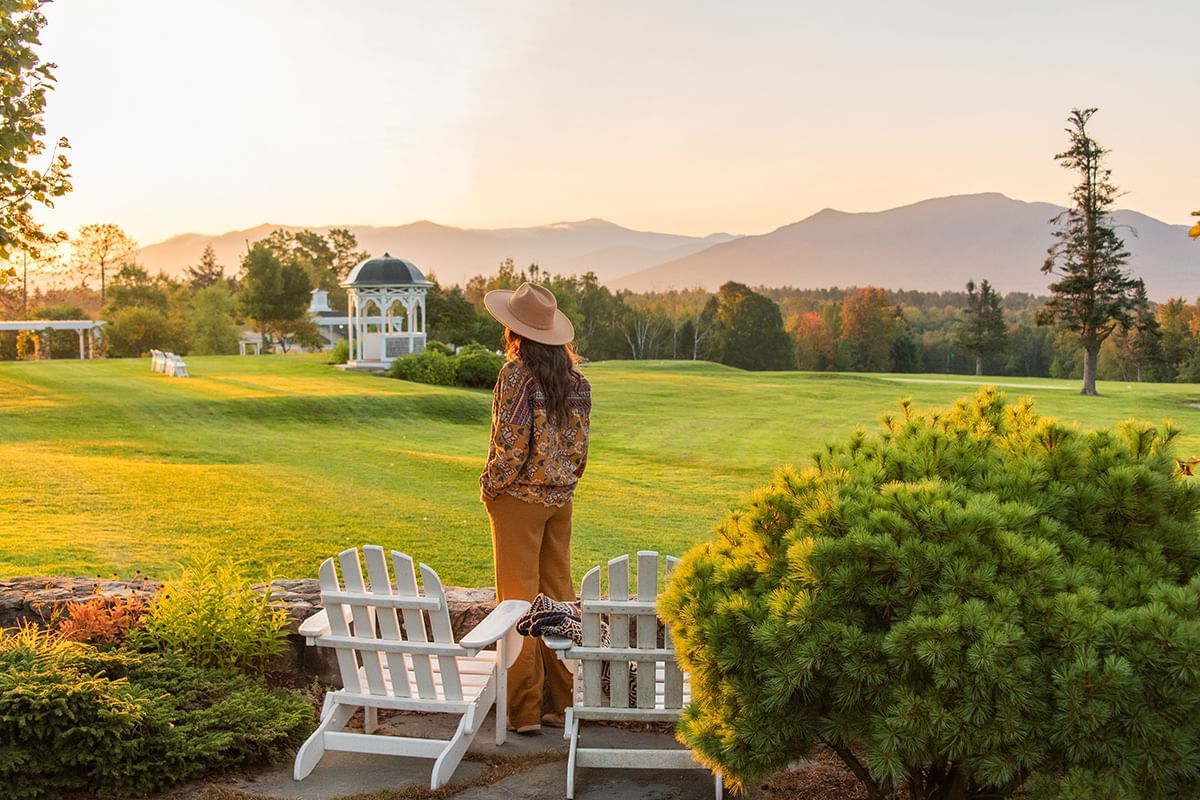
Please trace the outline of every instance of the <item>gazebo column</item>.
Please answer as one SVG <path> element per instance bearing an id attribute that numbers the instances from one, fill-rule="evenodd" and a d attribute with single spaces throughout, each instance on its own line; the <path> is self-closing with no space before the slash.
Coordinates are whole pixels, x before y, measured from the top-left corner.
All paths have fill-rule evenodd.
<path id="1" fill-rule="evenodd" d="M 348 293 L 347 308 L 348 313 L 347 328 L 347 333 L 349 360 L 355 360 L 354 349 L 355 338 L 354 335 L 356 296 L 355 292 Z"/>
<path id="2" fill-rule="evenodd" d="M 77 331 L 79 343 L 79 356 L 80 360 L 85 360 L 85 352 L 84 331 L 82 328 Z"/>
<path id="3" fill-rule="evenodd" d="M 406 326 L 409 344 L 408 351 L 410 354 L 415 352 L 415 329 L 413 316 L 415 307 L 411 293 L 405 293 L 408 295 L 405 299 L 405 305 L 407 317 L 407 322 Z"/>

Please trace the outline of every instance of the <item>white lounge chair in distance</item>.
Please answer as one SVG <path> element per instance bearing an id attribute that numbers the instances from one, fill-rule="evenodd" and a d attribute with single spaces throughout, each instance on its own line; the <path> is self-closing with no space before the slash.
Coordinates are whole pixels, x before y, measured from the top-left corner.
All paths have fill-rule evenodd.
<path id="1" fill-rule="evenodd" d="M 424 593 L 418 590 L 412 557 L 394 550 L 389 553 L 396 580 L 391 579 L 384 549 L 377 546 L 362 547 L 368 578 L 364 581 L 359 550 L 353 547 L 338 554 L 343 582 L 339 582 L 334 557 L 320 565 L 319 580 L 324 610 L 305 621 L 299 630 L 311 645 L 335 648 L 343 688 L 326 694 L 320 724 L 296 754 L 293 777 L 300 781 L 310 774 L 326 751 L 335 750 L 435 759 L 429 788 L 437 789 L 450 779 L 494 703 L 496 707 L 496 745 L 504 744 L 507 728 L 507 671 L 520 652 L 522 643 L 514 624 L 529 609 L 529 602 L 512 600 L 501 603 L 467 635 L 455 643 L 443 586 L 434 569 L 420 563 Z M 375 734 L 378 709 L 447 713 L 461 716 L 457 729 L 449 740 L 412 738 Z M 364 733 L 345 731 L 345 726 L 358 709 L 364 709 Z M 495 643 L 495 650 L 483 649 Z"/>
<path id="2" fill-rule="evenodd" d="M 621 556 L 608 562 L 608 599 L 601 598 L 601 566 L 594 567 L 584 576 L 581 587 L 582 645 L 565 638 L 546 636 L 543 641 L 574 669 L 574 706 L 566 711 L 565 738 L 570 739 L 566 798 L 574 798 L 576 767 L 604 767 L 668 769 L 705 768 L 688 749 L 648 749 L 580 748 L 580 720 L 659 722 L 677 722 L 683 705 L 691 700 L 688 676 L 677 665 L 669 626 L 664 627 L 662 646 L 658 641 L 659 622 L 657 612 L 659 553 L 651 551 L 637 552 L 636 592 L 630 592 L 629 556 Z M 629 663 L 636 663 L 636 707 L 630 707 Z M 601 617 L 608 614 L 609 645 L 601 645 Z M 609 663 L 609 697 L 602 688 L 602 664 Z M 718 800 L 723 797 L 723 780 L 719 773 L 714 775 L 715 795 Z M 665 572 L 669 575 L 679 559 L 665 555 Z M 630 642 L 631 619 L 635 626 L 635 642 Z"/>

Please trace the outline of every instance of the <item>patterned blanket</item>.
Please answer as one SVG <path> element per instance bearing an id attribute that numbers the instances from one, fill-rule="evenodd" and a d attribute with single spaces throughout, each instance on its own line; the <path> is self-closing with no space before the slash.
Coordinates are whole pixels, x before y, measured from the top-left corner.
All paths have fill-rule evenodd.
<path id="1" fill-rule="evenodd" d="M 582 646 L 582 625 L 580 604 L 576 602 L 557 601 L 539 593 L 532 603 L 530 610 L 516 623 L 516 630 L 521 636 L 538 637 L 549 635 L 567 638 L 578 646 Z M 637 707 L 637 663 L 629 662 L 629 708 Z M 610 697 L 610 661 L 601 661 L 601 673 L 602 691 L 605 697 Z M 609 646 L 608 624 L 602 620 L 600 624 L 600 642 L 603 647 Z"/>

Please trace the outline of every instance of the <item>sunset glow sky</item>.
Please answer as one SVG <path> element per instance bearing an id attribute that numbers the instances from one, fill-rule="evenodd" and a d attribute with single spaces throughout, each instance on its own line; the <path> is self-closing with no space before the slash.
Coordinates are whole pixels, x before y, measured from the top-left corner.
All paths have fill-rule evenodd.
<path id="1" fill-rule="evenodd" d="M 421 219 L 469 227 L 524 226 L 599 216 L 633 228 L 692 234 L 765 232 L 830 206 L 850 211 L 879 210 L 935 196 L 996 190 L 1020 199 L 1065 202 L 1072 178 L 1051 160 L 1065 145 L 1064 123 L 1072 106 L 1099 106 L 1091 133 L 1113 152 L 1110 163 L 1125 206 L 1180 224 L 1200 205 L 1200 17 L 1193 2 L 832 3 L 760 2 L 332 2 L 317 0 L 208 0 L 202 3 L 119 0 L 59 0 L 48 8 L 42 55 L 60 65 L 46 120 L 51 137 L 69 136 L 76 191 L 42 219 L 69 232 L 89 222 L 118 222 L 145 245 L 185 231 L 215 233 L 269 223 L 394 225 Z"/>

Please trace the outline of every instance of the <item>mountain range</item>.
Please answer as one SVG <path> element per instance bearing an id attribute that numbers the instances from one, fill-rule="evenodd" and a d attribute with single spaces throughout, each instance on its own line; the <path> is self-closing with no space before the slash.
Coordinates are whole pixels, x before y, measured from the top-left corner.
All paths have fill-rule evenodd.
<path id="1" fill-rule="evenodd" d="M 534 263 L 553 272 L 568 274 L 594 272 L 604 282 L 659 264 L 673 261 L 735 237 L 725 234 L 698 237 L 631 230 L 598 218 L 525 228 L 487 229 L 456 228 L 425 221 L 390 227 L 345 225 L 357 238 L 360 249 L 377 256 L 387 252 L 415 263 L 427 276 L 433 274 L 444 284 L 461 284 L 476 274 L 491 274 L 505 258 L 512 258 L 519 268 Z M 205 246 L 210 245 L 228 274 L 234 273 L 249 245 L 265 237 L 278 228 L 299 232 L 302 227 L 268 224 L 214 236 L 192 233 L 180 235 L 141 249 L 138 260 L 152 272 L 162 271 L 175 276 L 198 261 Z M 308 228 L 325 235 L 335 225 Z"/>
<path id="2" fill-rule="evenodd" d="M 488 230 L 456 228 L 423 221 L 394 227 L 345 226 L 355 233 L 362 249 L 379 256 L 385 251 L 410 260 L 445 284 L 461 283 L 474 274 L 491 273 L 504 258 L 511 257 L 519 267 L 535 262 L 548 271 L 568 274 L 592 271 L 611 288 L 637 291 L 700 287 L 712 290 L 731 279 L 753 286 L 813 288 L 864 286 L 931 291 L 961 289 L 968 279 L 989 280 L 998 290 L 1045 294 L 1050 280 L 1040 270 L 1054 230 L 1049 221 L 1064 209 L 1049 203 L 1020 201 L 995 193 L 942 197 L 883 211 L 855 213 L 827 209 L 766 234 L 741 237 L 723 233 L 697 237 L 632 230 L 598 219 L 531 227 Z M 1200 245 L 1187 238 L 1187 225 L 1171 225 L 1132 210 L 1119 210 L 1113 216 L 1130 253 L 1129 270 L 1145 280 L 1151 299 L 1200 296 Z M 269 224 L 215 236 L 185 234 L 142 249 L 140 259 L 150 270 L 176 274 L 197 261 L 205 245 L 211 244 L 229 273 L 234 272 L 248 243 L 265 237 L 278 226 Z"/>

